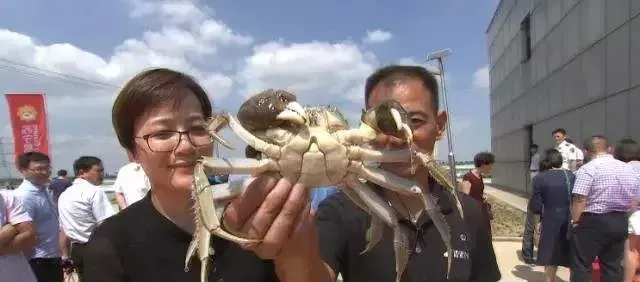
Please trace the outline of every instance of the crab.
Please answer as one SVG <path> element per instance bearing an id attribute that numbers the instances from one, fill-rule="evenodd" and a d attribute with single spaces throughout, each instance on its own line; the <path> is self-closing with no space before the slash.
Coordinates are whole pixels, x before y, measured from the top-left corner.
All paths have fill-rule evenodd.
<path id="1" fill-rule="evenodd" d="M 447 251 L 451 251 L 449 229 L 436 203 L 429 193 L 424 193 L 416 183 L 379 168 L 367 165 L 366 163 L 409 162 L 413 164 L 414 156 L 423 165 L 435 171 L 434 178 L 440 182 L 447 179 L 428 154 L 415 152 L 411 148 L 413 132 L 407 122 L 406 113 L 400 104 L 393 100 L 388 100 L 362 113 L 360 128 L 350 129 L 344 117 L 335 107 L 329 106 L 302 107 L 296 100 L 295 95 L 287 91 L 269 89 L 251 97 L 240 107 L 238 118 L 226 113 L 218 113 L 210 120 L 210 129 L 214 138 L 224 146 L 232 148 L 230 144 L 220 138 L 216 132 L 227 124 L 241 140 L 263 154 L 266 158 L 260 160 L 252 159 L 234 159 L 202 157 L 197 161 L 194 173 L 194 204 L 196 219 L 196 231 L 187 252 L 184 268 L 187 272 L 190 259 L 197 253 L 201 263 L 201 282 L 207 281 L 208 258 L 215 251 L 209 248 L 212 234 L 244 246 L 259 243 L 260 239 L 246 238 L 225 229 L 221 222 L 226 203 L 241 194 L 248 185 L 244 180 L 211 186 L 206 178 L 208 174 L 219 173 L 256 175 L 270 171 L 278 172 L 281 176 L 302 184 L 309 189 L 320 186 L 336 185 L 360 208 L 371 216 L 371 222 L 366 234 L 367 244 L 362 253 L 369 251 L 380 241 L 385 226 L 393 229 L 396 260 L 396 278 L 399 282 L 410 255 L 410 230 L 398 223 L 397 213 L 387 201 L 361 180 L 372 182 L 383 188 L 402 194 L 422 197 L 425 206 L 425 210 L 433 220 L 447 246 Z M 381 133 L 404 137 L 410 148 L 391 150 L 377 150 L 366 147 Z M 449 268 L 452 263 L 449 255 Z"/>

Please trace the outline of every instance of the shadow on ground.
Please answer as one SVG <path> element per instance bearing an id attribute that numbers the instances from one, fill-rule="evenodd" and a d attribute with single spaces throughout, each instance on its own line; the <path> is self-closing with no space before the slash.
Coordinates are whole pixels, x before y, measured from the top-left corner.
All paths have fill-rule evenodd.
<path id="1" fill-rule="evenodd" d="M 536 265 L 531 265 L 525 264 L 522 256 L 522 252 L 518 249 L 517 253 L 520 264 L 516 265 L 511 272 L 512 275 L 521 279 L 532 282 L 537 281 L 544 281 L 545 277 L 544 272 L 539 266 L 537 270 L 533 267 Z M 568 282 L 568 280 L 564 280 L 557 276 L 554 282 Z"/>

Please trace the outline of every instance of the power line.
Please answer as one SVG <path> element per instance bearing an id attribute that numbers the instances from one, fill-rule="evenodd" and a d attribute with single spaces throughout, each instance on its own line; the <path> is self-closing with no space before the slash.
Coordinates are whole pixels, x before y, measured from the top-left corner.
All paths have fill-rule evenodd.
<path id="1" fill-rule="evenodd" d="M 49 70 L 34 66 L 16 62 L 4 58 L 0 58 L 0 70 L 11 72 L 18 72 L 26 76 L 31 79 L 39 80 L 45 77 L 53 79 L 57 79 L 69 82 L 107 90 L 118 90 L 122 87 L 116 85 L 80 77 L 55 71 Z"/>

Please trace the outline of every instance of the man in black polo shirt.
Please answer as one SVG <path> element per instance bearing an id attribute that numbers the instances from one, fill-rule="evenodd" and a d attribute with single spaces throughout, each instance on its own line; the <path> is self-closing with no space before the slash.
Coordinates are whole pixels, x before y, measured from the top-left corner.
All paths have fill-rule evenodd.
<path id="1" fill-rule="evenodd" d="M 463 220 L 456 211 L 452 197 L 421 168 L 415 174 L 411 174 L 409 164 L 381 164 L 381 167 L 400 176 L 415 180 L 426 191 L 434 194 L 451 230 L 452 254 L 447 253 L 444 243 L 427 214 L 422 212 L 422 203 L 419 197 L 405 196 L 374 186 L 378 192 L 393 206 L 401 219 L 401 224 L 405 224 L 415 231 L 411 256 L 401 281 L 465 281 L 494 282 L 501 279 L 486 221 L 480 206 L 466 194 L 459 193 L 465 216 Z M 319 251 L 329 276 L 333 280 L 340 273 L 345 282 L 368 281 L 395 282 L 395 261 L 393 249 L 393 233 L 387 229 L 380 243 L 367 253 L 360 254 L 366 245 L 365 236 L 371 218 L 349 200 L 343 193 L 339 192 L 324 201 L 318 209 L 317 220 Z M 438 84 L 433 74 L 418 66 L 389 66 L 379 70 L 368 78 L 365 89 L 365 101 L 368 108 L 388 99 L 395 99 L 407 110 L 414 133 L 415 149 L 432 153 L 436 141 L 442 137 L 447 118 L 446 112 L 438 112 Z M 377 141 L 376 148 L 402 148 L 407 146 L 402 139 L 388 136 L 380 136 Z M 447 256 L 454 256 L 450 276 L 447 280 Z M 308 265 L 319 265 L 311 261 Z"/>

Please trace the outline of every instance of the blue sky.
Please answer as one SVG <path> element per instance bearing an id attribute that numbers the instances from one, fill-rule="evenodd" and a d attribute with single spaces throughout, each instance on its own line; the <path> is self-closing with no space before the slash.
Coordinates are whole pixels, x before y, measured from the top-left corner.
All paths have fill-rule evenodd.
<path id="1" fill-rule="evenodd" d="M 203 80 L 217 107 L 233 111 L 248 94 L 268 86 L 294 88 L 304 103 L 329 103 L 337 105 L 354 121 L 361 107 L 362 83 L 367 74 L 380 65 L 399 62 L 424 63 L 427 52 L 450 47 L 454 53 L 445 62 L 447 83 L 457 159 L 468 160 L 477 152 L 490 149 L 488 78 L 486 70 L 480 70 L 487 65 L 486 29 L 498 0 L 403 1 L 401 5 L 388 1 L 378 4 L 367 1 L 299 1 L 285 0 L 263 1 L 167 1 L 120 0 L 114 1 L 34 1 L 0 1 L 0 44 L 10 47 L 0 51 L 0 88 L 1 92 L 46 91 L 49 109 L 54 165 L 70 169 L 71 163 L 80 154 L 93 154 L 105 159 L 108 172 L 127 162 L 110 128 L 110 106 L 118 87 L 136 72 L 150 66 L 169 66 L 192 73 Z M 0 119 L 5 126 L 2 137 L 10 137 L 9 116 L 5 113 Z M 377 41 L 365 40 L 368 31 L 379 30 Z M 439 145 L 440 159 L 446 158 L 446 140 Z M 239 152 L 222 151 L 223 155 L 236 156 Z M 7 108 L 3 98 L 0 106 Z"/>

